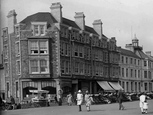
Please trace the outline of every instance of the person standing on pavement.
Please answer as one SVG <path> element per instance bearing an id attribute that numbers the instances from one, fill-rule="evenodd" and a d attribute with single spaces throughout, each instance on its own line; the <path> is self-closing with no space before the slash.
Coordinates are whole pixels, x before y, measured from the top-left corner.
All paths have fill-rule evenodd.
<path id="1" fill-rule="evenodd" d="M 82 111 L 81 107 L 83 100 L 83 95 L 81 91 L 82 90 L 79 90 L 77 96 L 77 104 L 79 107 L 79 111 Z"/>
<path id="2" fill-rule="evenodd" d="M 92 102 L 93 102 L 92 98 L 88 92 L 89 91 L 86 91 L 85 98 L 85 103 L 88 113 L 90 111 L 90 107 Z"/>
<path id="3" fill-rule="evenodd" d="M 123 94 L 122 90 L 119 90 L 118 93 L 118 97 L 117 95 L 119 106 L 119 110 L 124 110 L 124 107 L 122 103 L 123 101 Z"/>
<path id="4" fill-rule="evenodd" d="M 139 98 L 140 100 L 139 104 L 142 114 L 144 114 L 143 106 L 144 104 L 145 99 L 146 101 L 146 96 L 144 92 L 143 92 Z"/>
<path id="5" fill-rule="evenodd" d="M 72 97 L 71 93 L 67 95 L 67 102 L 70 107 L 72 104 Z"/>

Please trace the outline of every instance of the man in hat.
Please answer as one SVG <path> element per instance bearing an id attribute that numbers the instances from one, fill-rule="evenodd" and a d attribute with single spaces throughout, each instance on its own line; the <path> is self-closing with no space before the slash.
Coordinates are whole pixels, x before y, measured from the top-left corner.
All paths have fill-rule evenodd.
<path id="1" fill-rule="evenodd" d="M 79 107 L 79 111 L 82 111 L 81 106 L 81 105 L 83 101 L 83 95 L 81 91 L 82 90 L 79 90 L 77 96 L 77 104 Z"/>

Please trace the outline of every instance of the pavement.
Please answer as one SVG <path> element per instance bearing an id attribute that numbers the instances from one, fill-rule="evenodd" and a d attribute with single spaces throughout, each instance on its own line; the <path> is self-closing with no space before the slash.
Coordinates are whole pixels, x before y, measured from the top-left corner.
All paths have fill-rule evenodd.
<path id="1" fill-rule="evenodd" d="M 75 105 L 71 106 L 64 105 L 62 106 L 58 106 L 42 107 L 36 108 L 22 109 L 12 110 L 4 111 L 0 114 L 5 115 L 141 115 L 141 112 L 139 106 L 139 101 L 134 101 L 132 102 L 124 102 L 123 105 L 125 106 L 125 110 L 118 110 L 118 103 L 107 104 L 93 105 L 91 107 L 91 111 L 89 112 L 86 111 L 86 109 L 85 105 L 82 105 L 82 111 L 80 112 L 77 110 L 79 109 L 78 106 Z M 153 98 L 152 100 L 148 100 L 149 107 L 148 111 L 148 115 L 153 115 Z"/>

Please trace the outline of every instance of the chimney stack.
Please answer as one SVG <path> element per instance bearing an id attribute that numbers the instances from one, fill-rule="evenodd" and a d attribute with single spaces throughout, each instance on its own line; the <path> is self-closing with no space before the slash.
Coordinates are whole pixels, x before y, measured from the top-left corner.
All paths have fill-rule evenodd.
<path id="1" fill-rule="evenodd" d="M 100 38 L 101 38 L 103 33 L 102 24 L 103 24 L 100 18 L 99 20 L 95 20 L 93 23 L 93 27 L 95 31 L 99 34 Z"/>
<path id="2" fill-rule="evenodd" d="M 74 19 L 75 17 L 75 23 L 82 29 L 80 30 L 85 30 L 85 16 L 83 12 L 76 12 L 75 15 Z"/>
<path id="3" fill-rule="evenodd" d="M 60 23 L 62 22 L 62 7 L 60 3 L 61 2 L 56 2 L 58 3 L 52 3 L 51 8 L 50 6 L 51 12 L 51 13 L 56 20 Z"/>
<path id="4" fill-rule="evenodd" d="M 17 22 L 16 16 L 18 15 L 16 14 L 15 10 L 11 10 L 8 14 L 7 19 L 8 17 L 8 32 L 9 34 L 14 32 L 15 31 L 14 26 Z"/>
<path id="5" fill-rule="evenodd" d="M 146 53 L 145 51 L 146 55 L 151 56 L 151 51 L 146 51 Z"/>

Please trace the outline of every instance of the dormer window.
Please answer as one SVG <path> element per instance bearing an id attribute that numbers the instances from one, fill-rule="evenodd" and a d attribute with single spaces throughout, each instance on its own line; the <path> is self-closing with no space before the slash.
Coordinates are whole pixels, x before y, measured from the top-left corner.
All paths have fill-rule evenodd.
<path id="1" fill-rule="evenodd" d="M 32 22 L 33 35 L 36 36 L 41 36 L 45 35 L 46 25 L 48 24 L 45 22 Z"/>

